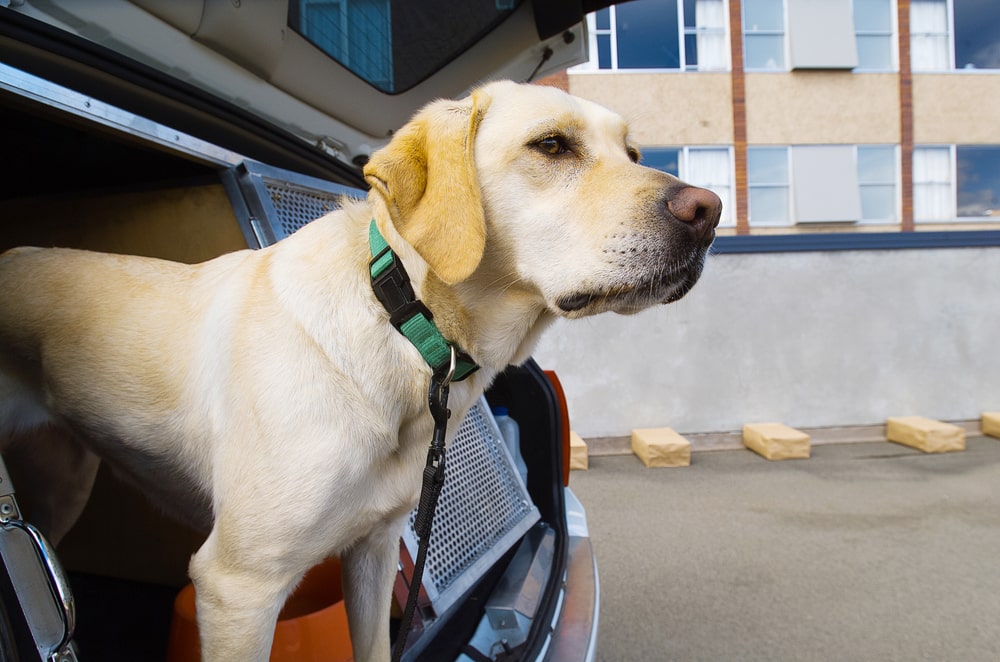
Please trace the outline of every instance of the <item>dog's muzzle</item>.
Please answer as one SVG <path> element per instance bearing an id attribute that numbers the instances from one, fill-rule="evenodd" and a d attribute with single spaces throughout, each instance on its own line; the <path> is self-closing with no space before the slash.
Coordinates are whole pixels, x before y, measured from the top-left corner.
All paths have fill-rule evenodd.
<path id="1" fill-rule="evenodd" d="M 583 290 L 559 298 L 555 303 L 562 313 L 572 316 L 605 310 L 627 313 L 636 312 L 656 303 L 672 303 L 682 298 L 694 286 L 701 274 L 707 250 L 714 240 L 722 209 L 721 199 L 712 191 L 682 183 L 668 190 L 659 203 L 657 232 L 659 249 L 650 251 L 656 257 L 648 257 L 646 265 L 618 283 L 596 290 Z"/>
<path id="2" fill-rule="evenodd" d="M 718 195 L 707 189 L 686 185 L 668 193 L 666 205 L 670 215 L 690 232 L 694 241 L 699 245 L 707 249 L 715 239 L 715 230 L 719 223 L 721 217 L 722 203 Z"/>

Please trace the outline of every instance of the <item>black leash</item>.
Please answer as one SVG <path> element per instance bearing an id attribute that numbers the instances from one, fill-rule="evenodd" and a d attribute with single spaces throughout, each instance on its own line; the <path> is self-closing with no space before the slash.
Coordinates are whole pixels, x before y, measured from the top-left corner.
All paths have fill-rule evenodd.
<path id="1" fill-rule="evenodd" d="M 445 481 L 445 443 L 448 419 L 451 413 L 447 406 L 451 382 L 456 370 L 457 354 L 453 345 L 450 349 L 451 360 L 447 370 L 435 372 L 432 377 L 428 397 L 428 405 L 434 421 L 434 430 L 423 474 L 422 488 L 414 526 L 418 541 L 418 552 L 409 586 L 408 597 L 394 646 L 392 662 L 400 662 L 412 625 L 412 621 L 419 595 L 436 506 Z"/>
<path id="2" fill-rule="evenodd" d="M 389 314 L 391 324 L 413 344 L 433 371 L 428 400 L 435 427 L 423 475 L 423 484 L 414 527 L 419 543 L 406 605 L 393 652 L 392 662 L 399 662 L 406 644 L 420 590 L 434 513 L 445 479 L 445 437 L 450 412 L 447 407 L 450 382 L 463 380 L 479 368 L 471 357 L 445 338 L 434 322 L 432 313 L 416 296 L 406 269 L 379 230 L 374 217 L 369 224 L 369 242 L 371 257 L 369 268 L 373 293 Z"/>

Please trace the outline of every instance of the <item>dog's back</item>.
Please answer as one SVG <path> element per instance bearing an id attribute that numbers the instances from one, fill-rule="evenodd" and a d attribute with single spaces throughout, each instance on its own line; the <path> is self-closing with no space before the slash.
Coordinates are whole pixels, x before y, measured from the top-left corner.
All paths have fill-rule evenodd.
<path id="1" fill-rule="evenodd" d="M 72 409 L 72 393 L 84 380 L 95 387 L 111 379 L 122 385 L 129 384 L 129 373 L 138 364 L 164 364 L 161 328 L 171 322 L 162 313 L 162 295 L 181 290 L 187 267 L 153 259 L 107 255 L 68 249 L 17 248 L 0 255 L 0 368 L 5 382 L 2 399 L 36 397 L 38 406 L 47 407 L 55 400 Z M 18 422 L 13 411 L 0 418 L 0 430 L 22 428 L 26 422 Z M 175 294 L 170 302 L 183 315 L 185 299 Z M 10 382 L 20 387 L 11 393 Z M 148 296 L 155 289 L 160 296 Z M 164 281 L 164 274 L 174 276 Z M 150 277 L 158 273 L 158 281 Z"/>
<path id="2" fill-rule="evenodd" d="M 38 329 L 44 325 L 60 325 L 56 311 L 46 305 L 47 296 L 39 296 L 39 291 L 58 284 L 65 292 L 66 286 L 57 282 L 47 265 L 52 263 L 52 253 L 45 249 L 29 247 L 10 250 L 0 255 L 0 450 L 10 447 L 14 440 L 42 426 L 52 423 L 54 419 L 45 404 L 43 377 L 40 364 L 42 349 Z"/>
<path id="3" fill-rule="evenodd" d="M 174 435 L 198 442 L 198 437 L 172 430 L 171 411 L 181 408 L 178 398 L 193 359 L 172 326 L 210 304 L 189 296 L 188 283 L 204 269 L 156 259 L 104 254 L 72 249 L 17 248 L 0 255 L 0 449 L 8 459 L 20 493 L 28 493 L 28 501 L 52 502 L 35 523 L 57 541 L 71 525 L 74 502 L 85 503 L 98 463 L 91 451 L 123 460 L 114 464 L 128 476 L 141 476 L 153 465 L 164 471 L 171 465 L 157 459 Z M 197 487 L 175 475 L 172 489 L 191 495 Z M 124 443 L 140 452 L 127 455 L 107 449 Z M 184 518 L 194 524 L 205 524 L 198 515 Z"/>

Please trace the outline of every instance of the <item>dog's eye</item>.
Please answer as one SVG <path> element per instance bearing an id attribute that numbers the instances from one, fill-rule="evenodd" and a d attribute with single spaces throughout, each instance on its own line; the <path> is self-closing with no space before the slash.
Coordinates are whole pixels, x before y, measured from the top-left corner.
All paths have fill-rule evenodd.
<path id="1" fill-rule="evenodd" d="M 641 159 L 641 156 L 638 150 L 632 147 L 628 147 L 627 152 L 628 156 L 633 163 L 639 163 Z"/>
<path id="2" fill-rule="evenodd" d="M 550 136 L 541 140 L 536 143 L 537 147 L 548 154 L 553 155 L 558 155 L 566 153 L 568 151 L 566 141 L 562 136 Z"/>

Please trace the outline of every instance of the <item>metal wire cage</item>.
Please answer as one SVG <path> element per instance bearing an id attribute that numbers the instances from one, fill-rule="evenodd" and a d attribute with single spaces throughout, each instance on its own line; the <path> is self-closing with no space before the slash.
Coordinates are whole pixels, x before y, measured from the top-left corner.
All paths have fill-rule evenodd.
<path id="1" fill-rule="evenodd" d="M 448 451 L 444 483 L 429 543 L 424 585 L 437 613 L 444 613 L 503 555 L 539 520 L 539 512 L 533 504 L 517 471 L 485 399 L 481 399 L 465 417 Z M 413 526 L 416 514 L 414 510 L 402 535 L 411 557 L 416 555 L 418 542 Z"/>

